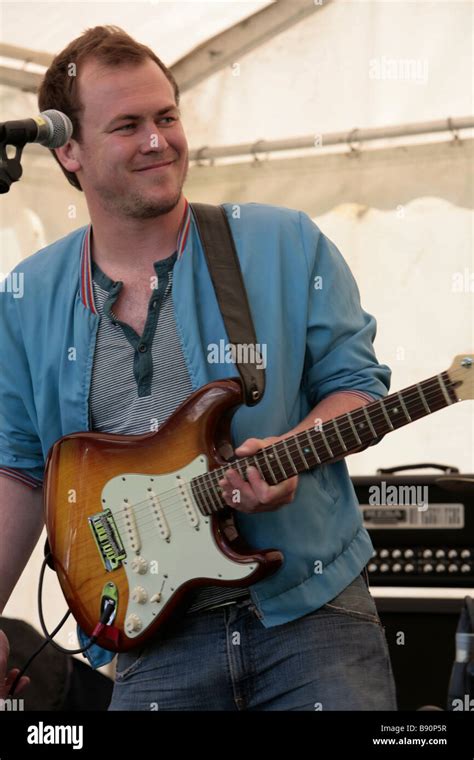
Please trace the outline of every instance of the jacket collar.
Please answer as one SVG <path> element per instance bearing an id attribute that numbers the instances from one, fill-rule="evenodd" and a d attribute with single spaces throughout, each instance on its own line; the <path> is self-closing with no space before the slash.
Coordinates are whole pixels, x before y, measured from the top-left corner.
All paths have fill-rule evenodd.
<path id="1" fill-rule="evenodd" d="M 80 295 L 83 305 L 95 314 L 98 314 L 94 301 L 91 260 L 91 248 L 92 226 L 90 223 L 86 230 L 81 247 L 80 262 Z M 191 207 L 185 197 L 185 205 L 182 219 L 177 238 L 177 260 L 180 260 L 188 239 L 191 222 Z"/>

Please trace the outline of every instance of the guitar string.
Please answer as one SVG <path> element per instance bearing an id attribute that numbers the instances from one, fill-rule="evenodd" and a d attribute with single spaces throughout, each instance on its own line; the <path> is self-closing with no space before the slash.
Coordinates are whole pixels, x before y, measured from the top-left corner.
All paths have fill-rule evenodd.
<path id="1" fill-rule="evenodd" d="M 173 503 L 179 504 L 178 515 L 178 519 L 173 522 L 173 528 L 175 529 L 179 527 L 180 523 L 184 523 L 188 522 L 187 518 L 184 515 L 182 504 L 178 501 Z M 139 530 L 143 530 L 148 521 L 144 521 L 139 525 Z M 203 518 L 204 517 L 209 517 L 212 515 L 203 515 L 199 510 L 199 516 Z M 150 526 L 154 525 L 155 519 L 154 518 L 148 523 Z M 412 408 L 412 414 L 416 413 Z M 169 515 L 171 510 L 167 510 Z M 360 411 L 361 407 L 356 410 Z M 149 511 L 149 506 L 146 510 Z M 95 551 L 92 553 L 95 554 Z M 125 541 L 128 539 L 124 539 Z"/>
<path id="2" fill-rule="evenodd" d="M 314 456 L 313 452 L 311 451 L 309 443 L 304 443 L 300 442 L 300 447 L 296 443 L 291 443 L 291 439 L 291 437 L 285 440 L 290 441 L 286 446 L 283 445 L 283 441 L 280 441 L 275 444 L 271 444 L 264 449 L 267 451 L 270 449 L 274 449 L 277 455 L 286 455 L 287 451 L 293 454 L 297 454 L 301 460 L 301 455 L 299 449 L 300 448 L 303 450 L 306 449 L 306 454 L 307 452 L 310 457 Z M 260 450 L 254 455 L 250 455 L 246 457 L 239 458 L 236 462 L 230 463 L 227 465 L 223 465 L 200 475 L 190 481 L 187 481 L 187 485 L 190 485 L 192 481 L 200 477 L 207 478 L 205 477 L 211 475 L 217 477 L 217 473 L 219 470 L 223 470 L 227 471 L 228 469 L 233 468 L 237 470 L 236 464 L 239 462 L 243 463 L 246 459 L 250 459 L 260 454 L 263 458 L 262 450 Z M 166 508 L 168 502 L 172 501 L 174 497 L 179 490 L 179 488 L 175 487 L 161 492 L 157 496 L 161 505 Z M 370 429 L 368 424 L 365 415 L 362 411 L 364 407 L 358 407 L 351 412 L 352 418 L 355 413 L 361 414 L 361 418 L 360 422 L 362 422 L 366 430 Z M 386 419 L 385 414 L 381 411 L 377 411 L 376 415 L 372 414 L 370 415 L 370 419 L 373 424 L 374 428 L 377 423 L 382 419 L 386 424 Z M 135 510 L 141 504 L 147 504 L 147 509 L 148 511 L 150 501 L 153 497 L 148 497 L 141 501 L 131 505 L 127 505 L 127 508 L 132 508 Z M 343 434 L 346 432 L 351 431 L 351 433 L 354 437 L 354 434 L 351 425 L 349 423 L 344 426 L 338 425 L 337 427 L 339 431 Z M 413 415 L 417 414 L 418 411 L 425 410 L 422 403 L 416 406 L 414 405 L 411 410 Z M 337 446 L 333 443 L 332 444 L 334 448 L 340 447 L 340 443 L 337 438 L 337 437 L 333 431 L 327 431 L 338 441 Z M 304 435 L 308 432 L 315 432 L 313 428 L 308 428 L 308 431 L 301 431 L 294 436 Z M 335 457 L 342 456 L 346 452 L 335 452 Z M 206 495 L 213 495 L 209 488 L 205 487 L 205 491 L 209 492 Z M 268 464 L 264 461 L 258 463 L 264 467 Z M 327 454 L 327 451 L 324 446 L 324 452 L 322 455 L 324 458 Z M 217 487 L 217 481 L 212 484 L 211 488 L 213 487 Z M 121 510 L 117 510 L 113 515 L 118 515 Z M 327 420 L 323 425 L 331 422 L 333 420 Z M 406 396 L 403 400 L 410 402 Z M 398 406 L 401 406 L 397 399 L 393 399 L 394 401 L 398 401 Z M 292 477 L 297 474 L 292 474 L 287 477 Z M 315 463 L 314 467 L 318 467 L 318 463 Z M 204 495 L 202 491 L 197 495 Z M 339 416 L 344 418 L 345 413 Z M 409 422 L 405 417 L 406 425 Z M 173 494 L 170 498 L 167 494 Z M 436 385 L 439 391 L 439 384 Z M 125 514 L 126 509 L 122 510 Z M 358 423 L 359 419 L 354 421 Z M 427 412 L 424 416 L 428 416 Z M 309 469 L 313 469 L 313 466 L 309 468 Z M 434 397 L 430 396 L 431 400 Z M 325 465 L 325 462 L 320 463 Z M 161 476 L 154 476 L 159 478 Z M 318 449 L 316 450 L 319 455 Z M 432 411 L 438 411 L 437 409 Z M 340 419 L 338 417 L 334 419 Z M 269 485 L 273 485 L 270 482 Z M 303 472 L 308 470 L 305 469 Z M 362 445 L 364 442 L 362 440 Z M 384 400 L 386 401 L 386 397 Z M 315 443 L 313 440 L 313 444 Z M 250 465 L 250 461 L 248 464 Z M 382 434 L 385 435 L 386 433 Z"/>
<path id="3" fill-rule="evenodd" d="M 159 506 L 162 507 L 163 511 L 166 510 L 167 514 L 171 517 L 174 511 L 174 506 L 175 504 L 179 512 L 183 513 L 183 504 L 181 498 L 176 499 L 176 495 L 180 488 L 172 488 L 157 495 L 159 502 Z M 206 484 L 200 491 L 198 488 L 198 496 L 206 497 L 210 497 L 214 500 L 217 496 L 213 491 L 218 489 L 217 480 L 217 471 L 225 468 L 225 470 L 230 469 L 230 467 L 235 467 L 235 463 L 231 463 L 226 467 L 225 465 L 203 474 L 201 477 L 212 476 L 216 476 L 213 481 L 212 480 L 210 489 Z M 277 455 L 282 454 L 286 454 L 287 450 L 291 453 L 298 453 L 301 458 L 301 455 L 296 444 L 287 445 L 285 448 L 280 440 L 280 442 L 265 448 L 274 448 Z M 138 516 L 138 512 L 145 510 L 148 514 L 151 507 L 152 497 L 148 497 L 148 498 L 127 507 L 134 510 L 133 516 Z M 114 519 L 116 516 L 119 522 L 121 518 L 126 519 L 125 512 L 126 514 L 126 509 L 117 509 L 114 513 Z M 385 413 L 381 412 L 376 415 L 372 415 L 370 419 L 374 423 L 374 429 L 377 422 L 377 416 L 379 421 L 382 417 L 386 423 Z M 151 526 L 155 524 L 156 518 L 151 515 L 148 523 L 142 521 L 142 526 L 147 524 Z M 417 407 L 419 408 L 412 407 L 412 414 L 414 415 L 419 411 L 424 408 L 423 403 Z M 362 414 L 361 419 L 366 429 L 368 429 L 368 424 L 364 414 Z M 303 444 L 301 448 L 305 448 L 310 452 L 310 448 L 308 444 Z M 361 412 L 364 407 L 359 407 L 353 412 Z M 343 452 L 335 453 L 335 457 L 341 456 Z M 184 523 L 189 520 L 184 514 Z M 251 457 L 244 457 L 238 461 L 242 461 Z M 340 431 L 344 433 L 344 428 L 340 426 Z M 345 428 L 347 430 L 351 429 L 350 424 Z M 263 461 L 258 464 L 265 466 L 265 462 Z M 203 514 L 199 509 L 198 510 L 198 514 Z M 299 431 L 304 435 L 306 431 Z M 146 505 L 145 507 L 140 507 L 141 504 Z M 438 391 L 440 386 L 437 383 Z M 408 401 L 408 396 L 404 398 Z M 310 428 L 307 430 L 311 431 L 313 429 Z M 172 495 L 165 496 L 165 494 L 170 494 Z M 333 442 L 333 447 L 336 448 L 336 447 Z M 308 455 L 312 457 L 312 454 Z M 313 469 L 312 467 L 308 469 Z M 288 476 L 292 477 L 293 475 Z"/>
<path id="4" fill-rule="evenodd" d="M 175 487 L 157 495 L 159 500 L 159 504 L 167 514 L 171 517 L 176 510 L 183 518 L 180 522 L 190 522 L 184 513 L 181 498 L 177 499 L 175 498 L 179 489 Z M 418 411 L 422 410 L 426 411 L 421 401 L 417 387 L 411 389 L 410 394 L 402 396 L 404 401 L 410 403 L 410 397 L 417 400 L 411 410 L 411 415 L 416 415 Z M 429 392 L 436 386 L 436 395 L 437 399 L 442 393 L 437 376 L 426 381 L 423 381 L 419 385 L 423 385 L 423 382 L 427 382 L 431 384 L 431 388 L 425 385 L 424 392 L 425 398 L 429 407 L 429 401 L 434 396 Z M 298 452 L 300 458 L 302 457 L 296 444 L 284 446 L 282 441 L 264 448 L 268 449 L 272 449 L 278 454 L 285 454 L 289 451 Z M 133 516 L 139 517 L 138 512 L 145 511 L 149 514 L 152 496 L 128 507 L 133 510 Z M 123 523 L 126 518 L 124 509 L 120 508 L 113 512 L 115 522 L 120 532 L 127 531 Z M 351 411 L 351 418 L 356 414 L 360 416 L 360 420 L 364 425 L 369 427 L 363 412 L 364 407 L 359 407 Z M 156 526 L 156 518 L 150 515 L 149 518 L 140 522 L 140 529 L 150 526 Z M 375 429 L 376 421 L 382 419 L 386 422 L 385 414 L 381 411 L 377 410 L 376 414 L 371 414 L 370 417 Z M 215 472 L 224 469 L 226 470 L 236 466 L 235 462 L 220 467 L 203 474 L 201 477 L 217 474 Z M 206 485 L 202 490 L 198 492 L 198 496 L 204 497 L 208 496 L 215 500 L 215 495 Z M 344 426 L 338 426 L 341 433 L 351 430 L 353 436 L 354 434 L 349 423 Z M 259 450 L 255 455 L 251 455 L 247 457 L 243 457 L 238 461 L 242 462 L 259 454 L 263 450 Z M 198 517 L 208 517 L 212 515 L 203 514 L 198 508 Z M 394 402 L 399 401 L 396 393 L 391 395 Z M 303 444 L 300 448 L 309 450 L 309 445 Z M 343 413 L 334 419 L 344 418 L 347 413 Z M 301 434 L 305 435 L 306 431 L 300 431 L 296 436 Z M 378 400 L 386 402 L 389 397 Z M 450 374 L 453 375 L 459 372 L 455 370 Z M 259 462 L 261 465 L 265 466 L 266 462 Z M 308 428 L 309 432 L 313 431 L 313 428 Z M 213 486 L 214 488 L 218 487 L 216 482 Z M 146 505 L 146 507 L 140 507 L 141 504 Z M 332 422 L 329 419 L 325 424 Z M 341 456 L 341 453 L 337 454 L 334 456 Z M 359 421 L 353 419 L 354 423 Z M 408 425 L 408 420 L 405 421 Z M 158 474 L 157 478 L 161 477 Z M 376 403 L 376 401 L 370 403 Z M 428 416 L 427 414 L 422 416 Z M 314 469 L 312 467 L 308 469 Z M 402 394 L 401 390 L 399 393 Z M 457 403 L 453 401 L 452 403 Z"/>

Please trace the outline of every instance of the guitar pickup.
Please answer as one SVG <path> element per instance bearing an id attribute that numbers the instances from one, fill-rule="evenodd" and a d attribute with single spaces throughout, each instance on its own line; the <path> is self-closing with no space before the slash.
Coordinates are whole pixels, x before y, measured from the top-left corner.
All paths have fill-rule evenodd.
<path id="1" fill-rule="evenodd" d="M 98 550 L 106 571 L 110 572 L 119 568 L 127 555 L 122 542 L 112 514 L 109 508 L 104 510 L 88 518 L 88 522 Z"/>

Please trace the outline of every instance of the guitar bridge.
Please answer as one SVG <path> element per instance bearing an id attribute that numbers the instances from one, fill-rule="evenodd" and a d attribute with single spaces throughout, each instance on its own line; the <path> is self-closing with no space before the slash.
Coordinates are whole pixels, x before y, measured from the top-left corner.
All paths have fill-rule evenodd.
<path id="1" fill-rule="evenodd" d="M 88 522 L 90 527 L 98 550 L 106 571 L 110 572 L 119 568 L 127 555 L 123 545 L 111 511 L 105 508 L 104 510 L 88 518 Z"/>

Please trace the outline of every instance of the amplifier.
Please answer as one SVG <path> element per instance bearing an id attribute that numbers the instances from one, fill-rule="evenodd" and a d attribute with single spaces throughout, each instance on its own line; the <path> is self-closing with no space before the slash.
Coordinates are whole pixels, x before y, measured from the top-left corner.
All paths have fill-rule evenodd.
<path id="1" fill-rule="evenodd" d="M 378 470 L 375 476 L 353 476 L 352 480 L 362 511 L 364 523 L 371 537 L 375 551 L 367 567 L 371 586 L 474 587 L 474 474 L 460 474 L 456 468 L 433 464 L 417 464 Z M 419 468 L 434 468 L 442 470 L 442 474 L 418 474 L 400 475 L 395 473 Z"/>

